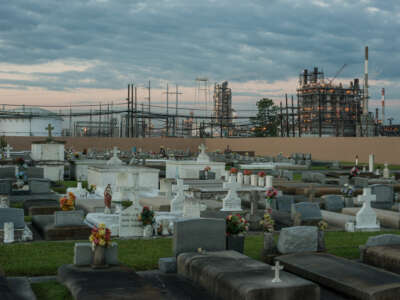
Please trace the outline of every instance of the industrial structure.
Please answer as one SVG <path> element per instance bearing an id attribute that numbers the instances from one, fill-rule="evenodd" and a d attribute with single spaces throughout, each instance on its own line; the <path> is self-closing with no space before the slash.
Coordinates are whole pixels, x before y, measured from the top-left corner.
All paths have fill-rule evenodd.
<path id="1" fill-rule="evenodd" d="M 232 119 L 233 115 L 232 104 L 232 93 L 231 88 L 228 88 L 228 83 L 229 82 L 225 81 L 221 84 L 215 83 L 214 88 L 213 100 L 214 102 L 214 115 L 215 125 L 220 128 L 221 134 L 225 135 L 229 135 L 229 130 L 232 129 Z"/>
<path id="2" fill-rule="evenodd" d="M 63 118 L 55 113 L 45 109 L 37 107 L 31 107 L 23 105 L 23 106 L 13 109 L 0 111 L 0 135 L 9 136 L 47 136 L 49 132 L 45 129 L 49 124 L 55 129 L 51 132 L 53 136 L 62 136 L 62 130 Z"/>

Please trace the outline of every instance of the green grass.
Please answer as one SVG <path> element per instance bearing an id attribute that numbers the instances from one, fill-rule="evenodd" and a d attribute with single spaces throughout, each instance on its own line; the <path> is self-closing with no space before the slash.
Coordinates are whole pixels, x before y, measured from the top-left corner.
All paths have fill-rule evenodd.
<path id="1" fill-rule="evenodd" d="M 300 173 L 294 173 L 293 178 L 294 181 L 301 181 L 302 179 L 302 174 Z"/>
<path id="2" fill-rule="evenodd" d="M 32 222 L 32 216 L 24 216 L 24 221 L 27 223 Z"/>
<path id="3" fill-rule="evenodd" d="M 5 272 L 7 276 L 32 276 L 55 275 L 59 266 L 72 263 L 73 259 L 73 249 L 75 241 L 62 241 L 60 242 L 40 242 L 0 245 L 0 266 Z M 158 265 L 158 258 L 172 256 L 172 239 L 166 238 L 161 239 L 139 240 L 116 240 L 119 246 L 119 258 L 122 263 L 133 268 L 138 271 L 156 269 Z M 359 253 L 358 246 L 365 244 L 369 236 L 375 236 L 383 232 L 360 232 L 356 233 L 344 232 L 336 232 L 326 231 L 325 237 L 327 252 L 339 256 L 351 259 L 359 258 Z M 260 260 L 261 249 L 263 246 L 263 235 L 261 234 L 247 236 L 245 242 L 245 254 L 255 259 Z M 394 231 L 385 231 L 384 233 L 400 234 L 400 230 Z"/>
<path id="4" fill-rule="evenodd" d="M 10 202 L 10 207 L 13 208 L 23 208 L 23 202 L 12 202 L 11 204 Z"/>
<path id="5" fill-rule="evenodd" d="M 393 165 L 389 164 L 388 167 L 391 170 L 400 170 L 400 165 Z M 343 166 L 354 166 L 355 163 L 353 162 L 340 162 L 340 165 Z M 374 164 L 375 168 L 379 168 L 382 169 L 384 168 L 384 164 L 376 163 Z M 361 168 L 365 166 L 368 170 L 368 163 L 359 163 L 359 168 Z"/>
<path id="6" fill-rule="evenodd" d="M 31 286 L 33 291 L 38 299 L 43 300 L 73 300 L 73 298 L 68 289 L 63 285 L 55 281 L 49 281 L 51 282 L 36 283 L 32 283 Z"/>

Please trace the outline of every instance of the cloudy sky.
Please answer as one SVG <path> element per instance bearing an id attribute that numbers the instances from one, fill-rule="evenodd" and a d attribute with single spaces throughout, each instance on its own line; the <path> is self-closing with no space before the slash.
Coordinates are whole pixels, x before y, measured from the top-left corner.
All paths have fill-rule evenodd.
<path id="1" fill-rule="evenodd" d="M 196 77 L 207 77 L 210 85 L 227 79 L 233 89 L 233 104 L 238 111 L 255 109 L 257 98 L 268 97 L 280 102 L 285 93 L 293 94 L 296 90 L 298 75 L 301 70 L 317 66 L 323 69 L 327 78 L 332 77 L 344 63 L 348 65 L 336 80 L 347 84 L 352 78 L 363 76 L 364 45 L 368 45 L 370 50 L 371 110 L 380 103 L 380 89 L 386 87 L 387 115 L 400 122 L 400 73 L 398 65 L 400 57 L 400 4 L 398 0 L 278 0 L 196 0 L 71 0 L 65 1 L 43 0 L 14 0 L 2 2 L 0 12 L 0 102 L 15 104 L 66 104 L 120 102 L 126 97 L 126 85 L 133 81 L 138 87 L 139 101 L 148 95 L 144 87 L 151 79 L 153 104 L 166 105 L 163 93 L 167 83 L 174 88 L 177 83 L 183 93 L 180 100 L 188 107 L 202 103 L 204 96 L 196 94 Z"/>

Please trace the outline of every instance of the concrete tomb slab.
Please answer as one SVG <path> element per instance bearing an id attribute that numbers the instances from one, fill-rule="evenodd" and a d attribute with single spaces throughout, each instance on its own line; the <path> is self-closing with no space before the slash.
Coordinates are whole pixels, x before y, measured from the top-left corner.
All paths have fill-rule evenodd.
<path id="1" fill-rule="evenodd" d="M 194 283 L 203 287 L 215 297 L 219 297 L 219 299 L 244 299 L 248 300 L 263 299 L 277 299 L 281 300 L 290 299 L 308 299 L 306 300 L 320 299 L 320 291 L 318 286 L 306 280 L 284 271 L 280 271 L 280 276 L 281 282 L 277 283 L 271 282 L 274 278 L 275 274 L 270 265 L 254 260 L 235 251 L 221 251 L 217 252 L 206 252 L 205 254 L 193 253 L 183 253 L 178 256 L 177 264 L 178 266 L 178 274 L 191 279 Z"/>
<path id="2" fill-rule="evenodd" d="M 280 253 L 285 254 L 299 252 L 310 252 L 317 251 L 318 247 L 318 228 L 314 226 L 296 226 L 294 227 L 289 227 L 281 229 L 278 241 L 277 248 Z"/>
<path id="3" fill-rule="evenodd" d="M 314 282 L 322 286 L 344 295 L 349 299 L 371 300 L 386 299 L 400 299 L 399 293 L 400 291 L 400 276 L 393 273 L 382 270 L 363 264 L 329 254 L 321 253 L 296 253 L 275 258 L 284 265 L 285 270 Z"/>

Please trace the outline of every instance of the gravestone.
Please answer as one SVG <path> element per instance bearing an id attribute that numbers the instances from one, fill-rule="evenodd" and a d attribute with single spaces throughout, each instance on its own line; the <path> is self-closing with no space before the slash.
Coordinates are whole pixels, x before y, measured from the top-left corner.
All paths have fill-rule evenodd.
<path id="1" fill-rule="evenodd" d="M 2 230 L 4 229 L 3 225 L 7 222 L 11 222 L 14 224 L 14 228 L 17 229 L 23 229 L 25 228 L 24 215 L 24 211 L 23 209 L 15 208 L 0 208 L 0 229 Z"/>
<path id="2" fill-rule="evenodd" d="M 348 176 L 339 176 L 339 184 L 340 186 L 344 186 L 345 184 L 349 184 L 349 180 Z"/>
<path id="3" fill-rule="evenodd" d="M 294 174 L 293 171 L 288 170 L 284 170 L 282 176 L 284 178 L 288 179 L 289 181 L 293 181 Z"/>
<path id="4" fill-rule="evenodd" d="M 295 203 L 293 195 L 281 195 L 283 196 L 278 196 L 272 199 L 271 204 L 271 208 L 272 208 L 281 212 L 283 212 L 290 213 L 292 205 Z"/>
<path id="5" fill-rule="evenodd" d="M 279 252 L 283 254 L 295 253 L 302 252 L 313 252 L 317 251 L 318 247 L 318 228 L 314 226 L 296 226 L 292 227 L 282 228 L 279 237 L 277 247 Z"/>
<path id="6" fill-rule="evenodd" d="M 50 180 L 46 179 L 34 178 L 35 179 L 30 179 L 28 180 L 30 192 L 33 194 L 48 193 L 50 193 Z"/>
<path id="7" fill-rule="evenodd" d="M 221 210 L 222 211 L 242 211 L 241 204 L 241 200 L 239 196 L 237 195 L 237 191 L 240 187 L 241 189 L 241 184 L 236 182 L 232 182 L 228 183 L 224 183 L 223 186 L 224 189 L 229 189 L 228 193 L 224 199 L 223 200 L 223 206 Z"/>
<path id="8" fill-rule="evenodd" d="M 5 222 L 4 225 L 4 243 L 13 243 L 14 241 L 14 224 L 11 222 Z"/>
<path id="9" fill-rule="evenodd" d="M 9 179 L 0 179 L 0 194 L 10 194 L 12 189 L 12 181 Z"/>
<path id="10" fill-rule="evenodd" d="M 317 203 L 307 202 L 302 202 L 294 204 L 293 204 L 291 208 L 291 215 L 292 219 L 294 219 L 296 215 L 300 215 L 300 218 L 301 222 L 309 223 L 311 224 L 315 224 L 321 220 L 322 220 L 322 216 L 320 210 L 320 208 Z"/>
<path id="11" fill-rule="evenodd" d="M 200 170 L 199 173 L 199 179 L 202 180 L 210 180 L 215 179 L 216 175 L 216 173 L 211 171 L 207 171 L 207 173 L 206 175 L 206 171 L 202 170 Z"/>
<path id="12" fill-rule="evenodd" d="M 373 184 L 375 185 L 371 185 L 371 193 L 375 195 L 376 195 L 376 201 L 372 201 L 370 205 L 374 208 L 381 209 L 389 209 L 393 206 L 394 196 L 394 190 L 392 186 L 385 185 L 379 184 Z"/>
<path id="13" fill-rule="evenodd" d="M 377 221 L 377 217 L 375 211 L 371 207 L 371 201 L 376 200 L 376 195 L 371 194 L 371 188 L 363 188 L 363 195 L 358 195 L 358 200 L 364 204 L 356 216 L 356 222 L 355 229 L 358 231 L 380 231 L 380 226 Z"/>
<path id="14" fill-rule="evenodd" d="M 172 186 L 172 190 L 176 193 L 176 196 L 172 199 L 171 203 L 170 212 L 177 213 L 183 213 L 184 202 L 185 200 L 185 196 L 184 192 L 188 190 L 189 186 L 188 185 L 184 185 L 184 183 L 183 179 L 177 179 L 177 185 Z"/>
<path id="15" fill-rule="evenodd" d="M 0 178 L 3 179 L 8 178 L 12 178 L 14 179 L 16 174 L 15 167 L 0 167 Z"/>
<path id="16" fill-rule="evenodd" d="M 384 166 L 383 174 L 383 178 L 388 179 L 390 178 L 390 171 L 388 167 L 388 163 L 385 163 Z"/>
<path id="17" fill-rule="evenodd" d="M 82 210 L 73 210 L 69 211 L 55 211 L 54 214 L 54 224 L 56 227 L 63 226 L 75 226 L 84 225 L 83 221 L 84 219 L 84 211 Z"/>
<path id="18" fill-rule="evenodd" d="M 354 185 L 355 187 L 359 187 L 363 188 L 368 187 L 368 178 L 360 177 L 354 177 Z"/>
<path id="19" fill-rule="evenodd" d="M 340 195 L 335 195 L 331 194 L 333 195 L 325 195 L 322 197 L 324 202 L 325 207 L 325 211 L 326 210 L 334 212 L 342 212 L 340 211 L 344 208 L 344 204 L 343 197 Z"/>
<path id="20" fill-rule="evenodd" d="M 197 252 L 199 248 L 209 251 L 221 251 L 225 250 L 226 244 L 225 223 L 225 219 L 214 219 L 201 218 L 197 219 L 186 219 L 178 220 L 174 223 L 173 246 L 173 252 L 176 257 L 179 253 L 189 252 Z"/>
<path id="21" fill-rule="evenodd" d="M 143 228 L 142 223 L 139 218 L 141 211 L 136 201 L 132 205 L 121 212 L 119 218 L 119 237 L 139 237 L 143 236 Z"/>
<path id="22" fill-rule="evenodd" d="M 370 154 L 369 157 L 369 172 L 372 173 L 374 172 L 374 154 Z"/>

